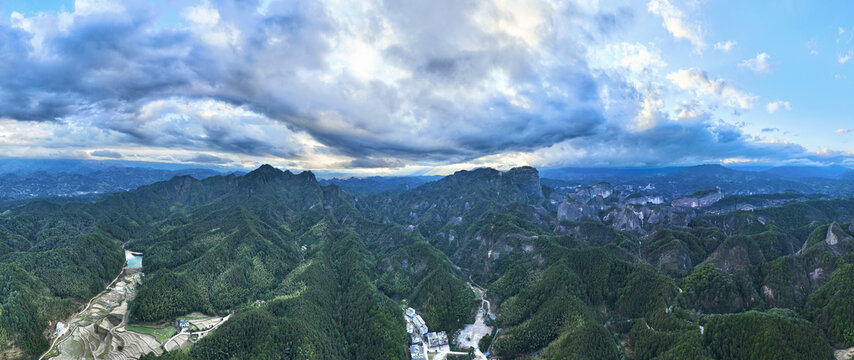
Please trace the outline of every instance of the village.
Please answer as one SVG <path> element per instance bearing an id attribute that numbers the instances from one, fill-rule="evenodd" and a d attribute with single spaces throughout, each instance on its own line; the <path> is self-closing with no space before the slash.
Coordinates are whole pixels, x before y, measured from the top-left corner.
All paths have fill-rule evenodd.
<path id="1" fill-rule="evenodd" d="M 454 334 L 453 341 L 449 345 L 449 337 L 445 331 L 431 332 L 422 317 L 411 307 L 407 307 L 404 313 L 404 317 L 406 321 L 406 330 L 409 336 L 409 355 L 412 360 L 440 360 L 455 356 L 480 360 L 491 359 L 488 349 L 484 352 L 479 347 L 479 341 L 485 336 L 492 333 L 493 329 L 485 324 L 487 319 L 495 320 L 495 316 L 491 312 L 489 301 L 485 299 L 485 290 L 470 284 L 473 291 L 481 295 L 481 307 L 478 311 L 473 324 L 468 324 Z M 459 350 L 452 350 L 451 345 Z"/>

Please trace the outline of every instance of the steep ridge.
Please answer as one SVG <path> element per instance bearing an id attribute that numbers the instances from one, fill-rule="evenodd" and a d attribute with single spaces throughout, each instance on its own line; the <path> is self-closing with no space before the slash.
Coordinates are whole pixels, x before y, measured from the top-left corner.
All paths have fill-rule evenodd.
<path id="1" fill-rule="evenodd" d="M 852 346 L 846 309 L 854 308 L 854 300 L 842 290 L 848 278 L 854 239 L 850 232 L 854 203 L 849 200 L 814 200 L 745 211 L 715 212 L 715 206 L 684 210 L 691 215 L 674 220 L 670 203 L 637 202 L 627 189 L 604 184 L 562 192 L 543 185 L 534 168 L 465 170 L 404 192 L 350 195 L 334 184 L 322 185 L 311 172 L 293 173 L 263 166 L 243 176 L 180 177 L 111 196 L 95 204 L 32 203 L 0 216 L 0 265 L 14 276 L 0 279 L 0 294 L 26 294 L 0 306 L 0 339 L 26 353 L 37 354 L 42 333 L 58 315 L 30 311 L 85 300 L 88 292 L 103 286 L 103 275 L 116 266 L 108 261 L 121 246 L 144 252 L 145 279 L 130 310 L 135 321 L 163 322 L 196 310 L 214 315 L 237 311 L 233 318 L 182 356 L 200 359 L 219 359 L 223 353 L 242 358 L 406 359 L 406 336 L 399 306 L 403 301 L 419 310 L 431 329 L 453 332 L 472 318 L 478 302 L 466 281 L 484 287 L 498 317 L 487 323 L 503 330 L 495 336 L 491 350 L 504 358 L 712 358 L 732 355 L 731 343 L 746 358 L 824 358 L 835 347 Z M 58 261 L 86 287 L 65 287 L 53 279 L 58 270 L 44 264 Z M 32 323 L 33 332 L 20 332 L 7 322 L 12 309 Z M 596 215 L 569 218 L 567 204 L 584 207 Z M 643 216 L 642 233 L 627 224 Z M 640 197 L 654 199 L 655 195 L 644 191 Z"/>

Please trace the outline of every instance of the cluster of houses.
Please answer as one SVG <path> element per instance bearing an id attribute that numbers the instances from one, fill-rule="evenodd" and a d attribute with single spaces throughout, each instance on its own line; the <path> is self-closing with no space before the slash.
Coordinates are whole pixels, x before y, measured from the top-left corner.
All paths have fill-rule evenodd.
<path id="1" fill-rule="evenodd" d="M 407 323 L 407 332 L 410 337 L 410 355 L 413 360 L 426 360 L 426 352 L 427 348 L 436 348 L 448 345 L 448 336 L 444 331 L 436 332 L 430 332 L 423 319 L 412 307 L 406 309 L 406 316 L 409 321 Z M 422 337 L 426 337 L 427 343 L 423 344 Z"/>
<path id="2" fill-rule="evenodd" d="M 178 320 L 174 322 L 173 323 L 173 324 L 179 332 L 189 332 L 190 328 L 190 323 L 186 320 Z"/>

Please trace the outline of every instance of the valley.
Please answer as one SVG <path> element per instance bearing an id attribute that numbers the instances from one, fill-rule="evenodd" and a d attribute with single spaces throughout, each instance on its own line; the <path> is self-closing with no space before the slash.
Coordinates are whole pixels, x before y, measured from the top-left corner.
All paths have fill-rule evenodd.
<path id="1" fill-rule="evenodd" d="M 410 340 L 420 341 L 425 358 L 487 358 L 689 359 L 752 358 L 800 358 L 805 353 L 829 358 L 851 346 L 849 284 L 854 275 L 854 202 L 799 194 L 728 195 L 723 188 L 699 189 L 676 195 L 599 183 L 560 190 L 543 185 L 537 170 L 526 166 L 504 172 L 491 169 L 466 170 L 404 191 L 350 194 L 334 184 L 321 185 L 310 172 L 294 173 L 264 166 L 245 175 L 215 176 L 202 180 L 182 176 L 90 203 L 55 204 L 35 202 L 11 209 L 0 217 L 4 248 L 0 256 L 0 294 L 6 296 L 0 317 L 0 339 L 20 350 L 14 358 L 220 359 L 223 354 L 239 358 L 262 354 L 271 358 L 362 359 L 408 359 L 413 351 Z M 413 338 L 406 333 L 416 326 L 400 309 L 402 303 L 414 309 L 429 330 Z M 57 321 L 69 325 L 54 337 L 44 336 L 45 328 L 55 333 Z M 9 321 L 28 318 L 33 330 Z"/>
<path id="2" fill-rule="evenodd" d="M 203 314 L 196 313 L 181 317 L 175 322 L 187 320 L 189 325 L 185 330 L 171 323 L 130 323 L 129 305 L 135 299 L 137 290 L 145 275 L 141 266 L 143 257 L 141 253 L 125 250 L 126 265 L 105 290 L 91 299 L 82 310 L 63 322 L 57 322 L 50 349 L 38 359 L 77 359 L 86 358 L 109 359 L 138 359 L 144 355 L 153 353 L 157 355 L 170 351 L 176 351 L 191 345 L 227 321 L 230 316 L 222 317 L 210 317 Z"/>

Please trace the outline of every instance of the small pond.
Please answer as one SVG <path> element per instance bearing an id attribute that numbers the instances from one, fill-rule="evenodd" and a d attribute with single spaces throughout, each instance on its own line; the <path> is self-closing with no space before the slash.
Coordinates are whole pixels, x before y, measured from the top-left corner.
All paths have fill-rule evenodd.
<path id="1" fill-rule="evenodd" d="M 126 250 L 125 252 L 126 264 L 125 268 L 138 268 L 142 267 L 142 260 L 143 256 L 141 255 L 136 255 L 134 254 L 130 251 Z"/>

